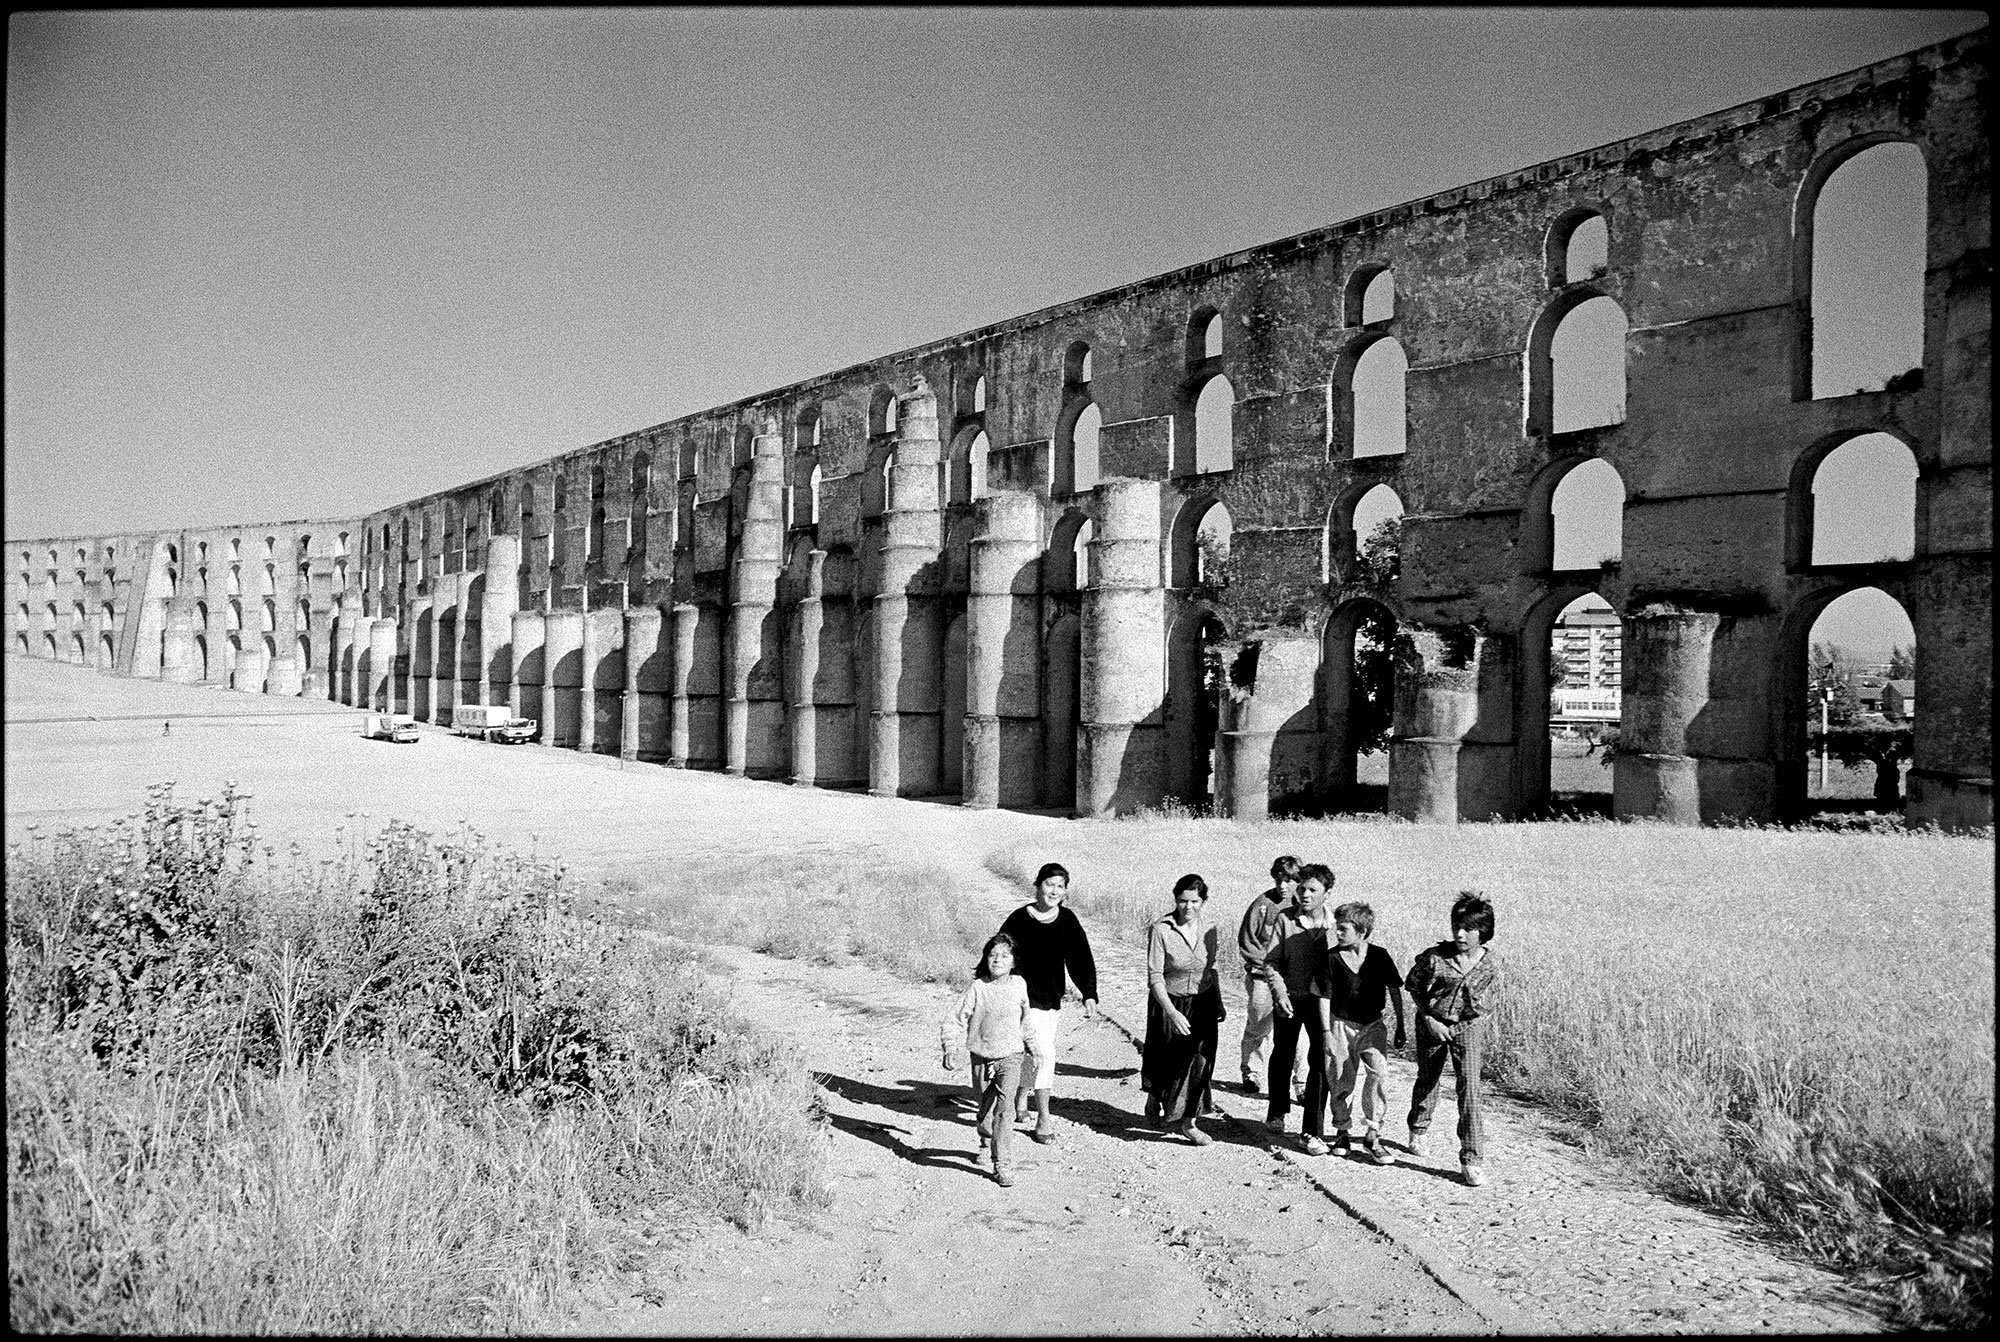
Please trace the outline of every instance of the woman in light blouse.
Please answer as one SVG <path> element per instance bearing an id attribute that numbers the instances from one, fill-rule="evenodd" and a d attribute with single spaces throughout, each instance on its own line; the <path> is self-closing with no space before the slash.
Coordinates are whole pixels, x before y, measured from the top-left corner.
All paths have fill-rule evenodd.
<path id="1" fill-rule="evenodd" d="M 1195 1122 L 1214 1065 L 1220 1023 L 1224 1015 L 1216 967 L 1219 945 L 1218 930 L 1202 917 L 1209 890 L 1200 875 L 1188 874 L 1175 883 L 1173 911 L 1151 925 L 1148 938 L 1148 1015 L 1142 1059 L 1142 1081 L 1148 1093 L 1146 1115 L 1148 1122 L 1163 1123 L 1199 1147 L 1213 1140 Z"/>

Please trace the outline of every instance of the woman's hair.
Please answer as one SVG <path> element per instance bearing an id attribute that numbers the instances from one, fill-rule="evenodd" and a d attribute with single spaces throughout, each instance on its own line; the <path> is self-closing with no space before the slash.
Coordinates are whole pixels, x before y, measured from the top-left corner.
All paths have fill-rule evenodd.
<path id="1" fill-rule="evenodd" d="M 1301 880 L 1301 864 L 1295 856 L 1284 854 L 1273 861 L 1270 871 L 1271 879 L 1275 882 L 1290 880 Z"/>
<path id="2" fill-rule="evenodd" d="M 1481 932 L 1482 944 L 1492 942 L 1495 934 L 1495 912 L 1492 904 L 1478 891 L 1466 890 L 1460 892 L 1451 909 L 1451 924 L 1453 929 L 1470 928 Z"/>
<path id="3" fill-rule="evenodd" d="M 1054 862 L 1048 862 L 1043 865 L 1036 874 L 1033 884 L 1038 887 L 1044 882 L 1053 877 L 1061 877 L 1066 885 L 1070 879 L 1070 874 L 1062 864 Z"/>
<path id="4" fill-rule="evenodd" d="M 1204 879 L 1198 874 L 1190 873 L 1181 877 L 1175 884 L 1173 888 L 1173 894 L 1177 896 L 1186 890 L 1194 890 L 1205 903 L 1208 896 L 1208 886 Z"/>
<path id="5" fill-rule="evenodd" d="M 987 940 L 974 971 L 974 977 L 983 980 L 988 978 L 988 961 L 992 950 L 997 946 L 1004 946 L 1012 953 L 1016 953 L 1016 944 L 1014 938 L 1006 932 L 999 932 Z"/>
<path id="6" fill-rule="evenodd" d="M 1301 885 L 1310 880 L 1318 880 L 1324 890 L 1331 890 L 1335 883 L 1335 876 L 1328 865 L 1320 863 L 1311 863 L 1298 867 L 1296 878 Z"/>

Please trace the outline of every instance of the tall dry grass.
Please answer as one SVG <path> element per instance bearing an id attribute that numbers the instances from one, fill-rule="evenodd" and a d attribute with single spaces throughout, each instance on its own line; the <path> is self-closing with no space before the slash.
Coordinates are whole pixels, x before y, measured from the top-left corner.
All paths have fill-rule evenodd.
<path id="1" fill-rule="evenodd" d="M 131 824 L 40 838 L 9 849 L 7 867 L 9 1323 L 19 1331 L 420 1333 L 528 1328 L 548 1319 L 564 1288 L 637 1263 L 642 1241 L 627 1214 L 750 1218 L 824 1203 L 826 1140 L 802 1058 L 732 1015 L 689 948 L 602 927 L 573 913 L 558 865 L 499 851 L 471 831 L 440 838 L 392 823 L 372 834 L 351 826 L 341 855 L 318 863 L 260 848 L 236 794 L 184 807 L 159 788 Z"/>
<path id="2" fill-rule="evenodd" d="M 1136 941 L 1145 922 L 1167 908 L 1172 881 L 1189 870 L 1207 877 L 1215 918 L 1232 926 L 1281 852 L 1328 863 L 1337 872 L 1336 900 L 1366 899 L 1378 913 L 1376 938 L 1406 967 L 1417 950 L 1446 934 L 1450 899 L 1464 888 L 1483 889 L 1499 908 L 1496 947 L 1510 971 L 1488 1067 L 1497 1085 L 1572 1116 L 1592 1146 L 1638 1162 L 1661 1186 L 1699 1202 L 1753 1216 L 1823 1262 L 1864 1277 L 1898 1300 L 1905 1323 L 1961 1325 L 1985 1320 L 1991 1272 L 1995 1062 L 1993 849 L 1991 840 L 1929 834 L 1685 828 L 1596 822 L 1432 827 L 1383 822 L 1229 821 L 1156 816 L 1075 826 L 1068 845 L 1003 848 L 987 860 L 994 874 L 1020 883 L 1051 856 L 1072 870 L 1071 904 L 1089 924 Z"/>

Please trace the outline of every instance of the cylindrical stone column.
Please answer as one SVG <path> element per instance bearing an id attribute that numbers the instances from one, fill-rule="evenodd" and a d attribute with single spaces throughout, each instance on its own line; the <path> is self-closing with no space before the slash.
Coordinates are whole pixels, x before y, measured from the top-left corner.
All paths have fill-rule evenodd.
<path id="1" fill-rule="evenodd" d="M 783 552 L 783 507 L 782 440 L 776 420 L 767 418 L 753 444 L 747 502 L 732 572 L 725 683 L 724 755 L 726 771 L 737 776 L 780 777 L 788 763 L 784 737 L 781 623 L 776 612 L 777 586 Z"/>
<path id="2" fill-rule="evenodd" d="M 827 553 L 816 549 L 808 554 L 803 594 L 794 606 L 786 669 L 790 715 L 791 783 L 800 786 L 815 786 L 818 781 L 817 739 L 818 715 L 816 691 L 821 665 L 821 643 L 825 622 L 825 609 L 822 594 Z"/>
<path id="3" fill-rule="evenodd" d="M 1274 745 L 1285 726 L 1310 712 L 1316 686 L 1319 656 L 1318 642 L 1302 631 L 1290 631 L 1289 636 L 1266 636 L 1254 644 L 1254 668 L 1244 667 L 1241 654 L 1236 665 L 1250 674 L 1248 686 L 1234 686 L 1223 703 L 1216 788 L 1217 810 L 1223 815 L 1248 822 L 1267 819 L 1272 795 L 1272 768 Z"/>
<path id="4" fill-rule="evenodd" d="M 543 734 L 544 742 L 558 748 L 575 748 L 579 742 L 584 683 L 583 666 L 584 615 L 581 611 L 559 610 L 546 613 L 544 646 L 547 714 Z"/>
<path id="5" fill-rule="evenodd" d="M 510 716 L 537 722 L 537 740 L 545 742 L 550 740 L 544 684 L 546 678 L 545 615 L 535 611 L 517 611 L 511 620 L 512 675 L 509 694 Z"/>
<path id="6" fill-rule="evenodd" d="M 262 693 L 264 685 L 265 660 L 261 643 L 247 642 L 236 653 L 231 688 L 248 693 Z"/>
<path id="7" fill-rule="evenodd" d="M 624 612 L 624 676 L 620 747 L 620 755 L 627 760 L 654 760 L 664 758 L 671 676 L 670 660 L 662 647 L 663 617 L 657 606 L 632 607 Z"/>
<path id="8" fill-rule="evenodd" d="M 371 623 L 369 633 L 369 664 L 364 696 L 365 705 L 377 711 L 394 712 L 392 674 L 396 657 L 398 623 L 392 618 L 378 618 Z"/>
<path id="9" fill-rule="evenodd" d="M 192 683 L 197 675 L 194 660 L 194 611 L 190 603 L 177 599 L 170 602 L 166 611 L 160 678 L 163 682 L 183 684 Z"/>
<path id="10" fill-rule="evenodd" d="M 367 632 L 362 612 L 362 595 L 358 589 L 350 587 L 342 592 L 339 598 L 339 625 L 334 653 L 333 675 L 337 689 L 335 697 L 342 703 L 353 706 L 359 702 L 360 694 L 357 684 L 357 662 L 366 647 Z M 211 640 L 211 648 L 217 646 Z"/>
<path id="11" fill-rule="evenodd" d="M 281 652 L 270 660 L 267 670 L 267 693 L 277 696 L 296 697 L 302 693 L 302 675 L 296 654 Z"/>
<path id="12" fill-rule="evenodd" d="M 1722 617 L 1708 612 L 1664 610 L 1655 606 L 1627 617 L 1624 626 L 1620 746 L 1613 760 L 1613 813 L 1616 818 L 1652 817 L 1679 824 L 1701 824 L 1701 781 L 1689 739 L 1690 727 L 1709 702 L 1710 654 Z"/>
<path id="13" fill-rule="evenodd" d="M 484 585 L 479 571 L 467 569 L 457 575 L 455 610 L 456 626 L 455 663 L 457 680 L 454 703 L 479 703 L 484 672 L 483 665 L 482 607 Z M 474 557 L 468 553 L 465 560 L 469 565 Z"/>
<path id="14" fill-rule="evenodd" d="M 1458 757 L 1465 736 L 1478 717 L 1480 635 L 1465 627 L 1434 629 L 1411 625 L 1397 631 L 1393 728 L 1390 744 L 1388 811 L 1415 821 L 1456 823 L 1458 816 Z"/>
<path id="15" fill-rule="evenodd" d="M 880 565 L 880 588 L 873 603 L 874 680 L 870 793 L 880 796 L 929 795 L 938 788 L 939 682 L 942 657 L 942 628 L 938 616 L 938 562 L 942 538 L 938 491 L 939 444 L 936 398 L 920 376 L 899 406 L 898 432 Z"/>
<path id="16" fill-rule="evenodd" d="M 1095 488 L 1095 525 L 1091 549 L 1092 580 L 1083 594 L 1080 713 L 1075 809 L 1080 816 L 1102 817 L 1160 804 L 1165 795 L 1164 715 L 1165 699 L 1165 594 L 1161 585 L 1159 547 L 1161 485 L 1157 481 L 1111 480 Z"/>
<path id="17" fill-rule="evenodd" d="M 621 750 L 623 703 L 627 678 L 625 668 L 625 609 L 609 607 L 587 613 L 584 624 L 583 666 L 585 679 L 578 749 L 588 753 L 618 754 Z"/>
<path id="18" fill-rule="evenodd" d="M 497 704 L 510 701 L 512 618 L 518 608 L 521 543 L 518 536 L 497 533 L 488 540 L 480 624 L 479 700 L 482 704 Z"/>
<path id="19" fill-rule="evenodd" d="M 971 543 L 966 652 L 967 693 L 963 743 L 963 803 L 969 807 L 1030 806 L 1035 802 L 1041 769 L 1039 606 L 1041 508 L 1035 495 L 1009 492 L 992 495 L 976 504 L 977 531 Z"/>

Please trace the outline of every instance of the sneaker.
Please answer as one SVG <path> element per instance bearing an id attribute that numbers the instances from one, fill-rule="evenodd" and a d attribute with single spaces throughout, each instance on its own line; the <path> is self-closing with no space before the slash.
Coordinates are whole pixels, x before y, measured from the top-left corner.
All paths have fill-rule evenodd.
<path id="1" fill-rule="evenodd" d="M 1488 1181 L 1486 1173 L 1481 1165 L 1474 1163 L 1466 1162 L 1462 1168 L 1464 1182 L 1471 1187 L 1480 1187 L 1485 1185 Z"/>
<path id="2" fill-rule="evenodd" d="M 1262 1094 L 1259 1082 L 1253 1077 L 1246 1075 L 1241 1078 L 1240 1089 L 1244 1094 L 1254 1096 Z"/>
<path id="3" fill-rule="evenodd" d="M 996 1168 L 993 1175 L 995 1182 L 1003 1188 L 1014 1186 L 1015 1180 L 1011 1173 L 1004 1169 Z"/>
<path id="4" fill-rule="evenodd" d="M 1301 1142 L 1301 1148 L 1305 1154 L 1313 1156 L 1323 1156 L 1328 1154 L 1329 1147 L 1320 1137 L 1306 1135 Z"/>
<path id="5" fill-rule="evenodd" d="M 1351 1152 L 1351 1138 L 1349 1132 L 1344 1129 L 1336 1133 L 1331 1142 L 1332 1149 L 1336 1152 L 1344 1154 Z"/>
<path id="6" fill-rule="evenodd" d="M 1420 1159 L 1426 1157 L 1428 1144 L 1427 1131 L 1411 1129 L 1408 1136 L 1408 1140 L 1405 1145 L 1410 1154 Z"/>
<path id="7" fill-rule="evenodd" d="M 1378 1132 L 1371 1131 L 1365 1135 L 1363 1146 L 1368 1158 L 1378 1165 L 1389 1165 L 1394 1163 L 1394 1155 L 1382 1141 Z"/>
<path id="8" fill-rule="evenodd" d="M 1190 1121 L 1181 1131 L 1191 1145 L 1200 1146 L 1212 1144 L 1213 1138 Z"/>

